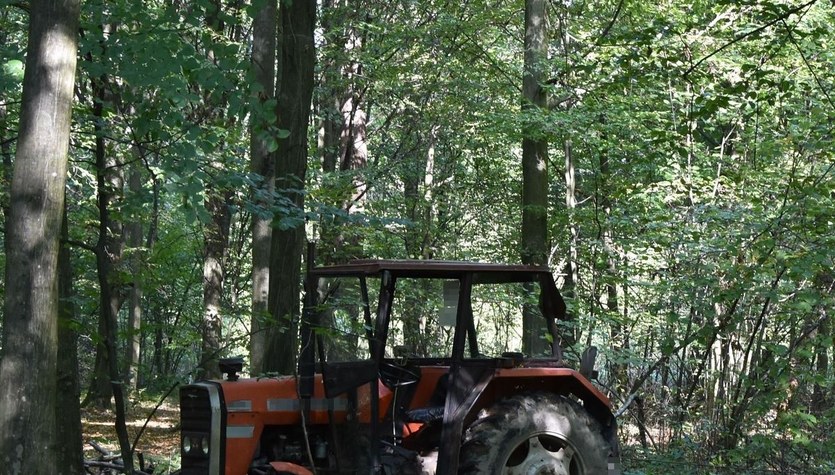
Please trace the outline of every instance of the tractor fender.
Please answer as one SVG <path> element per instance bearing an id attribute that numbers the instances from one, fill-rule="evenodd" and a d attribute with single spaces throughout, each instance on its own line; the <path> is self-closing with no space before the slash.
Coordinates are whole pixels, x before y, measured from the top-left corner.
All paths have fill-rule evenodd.
<path id="1" fill-rule="evenodd" d="M 271 462 L 270 465 L 278 474 L 307 475 L 313 475 L 313 473 L 307 469 L 301 466 L 292 463 L 286 462 Z"/>
<path id="2" fill-rule="evenodd" d="M 544 391 L 567 396 L 572 396 L 582 401 L 583 406 L 601 425 L 605 429 L 615 430 L 615 421 L 610 400 L 586 378 L 577 371 L 570 368 L 538 367 L 497 368 L 493 376 L 478 398 L 472 409 L 467 416 L 468 423 L 476 418 L 480 410 L 490 406 L 499 400 L 522 392 L 537 391 Z"/>

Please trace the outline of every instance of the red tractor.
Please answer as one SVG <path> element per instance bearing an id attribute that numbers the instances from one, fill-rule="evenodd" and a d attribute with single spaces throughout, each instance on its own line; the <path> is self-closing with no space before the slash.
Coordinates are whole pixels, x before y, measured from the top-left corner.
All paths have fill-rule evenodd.
<path id="1" fill-rule="evenodd" d="M 594 356 L 587 350 L 579 371 L 568 367 L 562 357 L 557 321 L 564 318 L 566 306 L 548 269 L 532 266 L 436 261 L 367 260 L 309 270 L 305 286 L 305 303 L 300 326 L 300 350 L 297 375 L 241 379 L 242 359 L 221 361 L 226 380 L 197 382 L 180 389 L 182 475 L 329 474 L 613 474 L 619 472 L 617 430 L 609 399 L 590 383 Z M 520 353 L 522 318 L 537 318 L 551 354 L 529 357 Z"/>

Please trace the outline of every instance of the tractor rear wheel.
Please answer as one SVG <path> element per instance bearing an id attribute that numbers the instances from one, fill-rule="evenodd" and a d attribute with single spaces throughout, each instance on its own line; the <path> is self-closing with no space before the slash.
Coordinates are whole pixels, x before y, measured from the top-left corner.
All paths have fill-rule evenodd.
<path id="1" fill-rule="evenodd" d="M 603 474 L 608 473 L 608 457 L 610 447 L 601 434 L 599 424 L 578 404 L 563 396 L 537 392 L 518 395 L 502 400 L 486 411 L 468 428 L 461 451 L 459 474 L 506 475 L 568 475 Z"/>

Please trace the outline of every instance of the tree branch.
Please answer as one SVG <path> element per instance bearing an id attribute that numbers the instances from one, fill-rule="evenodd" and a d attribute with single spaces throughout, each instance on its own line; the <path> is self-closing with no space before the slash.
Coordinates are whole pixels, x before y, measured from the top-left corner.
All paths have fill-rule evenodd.
<path id="1" fill-rule="evenodd" d="M 733 39 L 697 61 L 682 74 L 686 79 L 696 68 L 709 59 L 722 51 L 735 44 L 757 34 L 779 22 L 783 21 L 790 16 L 798 12 L 815 4 L 819 0 L 810 0 L 810 1 L 794 8 L 790 9 L 767 23 L 751 31 L 740 34 Z"/>
<path id="2" fill-rule="evenodd" d="M 794 46 L 801 57 L 808 70 L 813 77 L 820 91 L 822 92 L 830 106 L 835 110 L 835 105 L 829 93 L 823 85 L 818 75 L 812 67 L 808 60 L 808 59 L 794 37 L 793 33 L 793 29 L 788 26 L 783 18 L 781 21 L 787 31 L 789 39 Z"/>
<path id="3" fill-rule="evenodd" d="M 611 29 L 614 25 L 621 12 L 624 0 L 620 0 L 612 17 L 609 22 L 600 35 L 595 43 L 596 47 L 600 45 L 603 39 L 607 37 Z"/>

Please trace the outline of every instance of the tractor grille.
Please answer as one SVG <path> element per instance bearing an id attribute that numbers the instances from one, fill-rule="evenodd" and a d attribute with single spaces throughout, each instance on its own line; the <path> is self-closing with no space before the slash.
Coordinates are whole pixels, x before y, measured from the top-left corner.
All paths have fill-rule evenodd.
<path id="1" fill-rule="evenodd" d="M 196 386 L 186 386 L 181 389 L 180 394 L 181 433 L 183 436 L 202 435 L 208 439 L 211 433 L 212 421 L 212 409 L 208 390 L 204 387 Z M 210 458 L 206 456 L 190 456 L 182 453 L 182 460 L 181 475 L 209 475 Z"/>
<path id="2" fill-rule="evenodd" d="M 196 386 L 186 386 L 181 389 L 180 394 L 180 404 L 181 426 L 183 431 L 187 431 L 204 432 L 209 433 L 211 429 L 211 419 L 212 413 L 208 390 L 204 387 Z"/>

